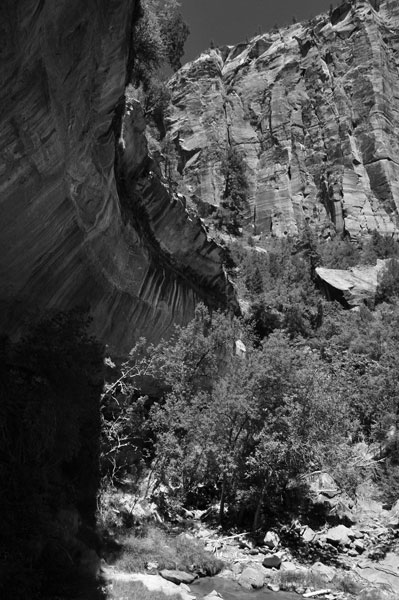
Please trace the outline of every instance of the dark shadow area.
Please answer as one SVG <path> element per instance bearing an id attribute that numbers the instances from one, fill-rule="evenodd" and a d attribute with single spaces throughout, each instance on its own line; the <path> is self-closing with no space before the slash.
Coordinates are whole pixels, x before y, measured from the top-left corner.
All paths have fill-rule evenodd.
<path id="1" fill-rule="evenodd" d="M 103 350 L 101 344 L 88 335 L 89 318 L 83 311 L 74 311 L 49 314 L 39 322 L 32 324 L 19 340 L 13 341 L 3 336 L 0 340 L 0 504 L 2 519 L 0 546 L 0 597 L 21 600 L 41 598 L 81 598 L 87 600 L 101 598 L 95 580 L 99 568 L 97 551 L 100 545 L 95 530 L 95 514 L 99 475 L 100 399 L 103 382 Z"/>

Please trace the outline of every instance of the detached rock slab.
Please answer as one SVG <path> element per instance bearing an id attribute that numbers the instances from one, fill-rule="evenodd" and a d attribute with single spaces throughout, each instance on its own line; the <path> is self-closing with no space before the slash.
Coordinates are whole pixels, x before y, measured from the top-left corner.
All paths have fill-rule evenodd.
<path id="1" fill-rule="evenodd" d="M 161 577 L 168 581 L 178 585 L 182 584 L 186 584 L 188 585 L 192 583 L 196 579 L 196 575 L 184 571 L 174 570 L 169 570 L 165 569 L 160 572 Z"/>

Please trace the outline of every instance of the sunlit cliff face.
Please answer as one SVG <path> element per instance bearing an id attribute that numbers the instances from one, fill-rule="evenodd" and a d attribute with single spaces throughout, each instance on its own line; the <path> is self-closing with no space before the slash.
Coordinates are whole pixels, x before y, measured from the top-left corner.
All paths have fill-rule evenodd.
<path id="1" fill-rule="evenodd" d="M 176 148 L 175 169 L 181 191 L 195 204 L 203 202 L 218 206 L 225 184 L 220 167 L 229 147 L 236 148 L 245 160 L 249 184 L 247 221 L 254 224 L 254 232 L 278 235 L 296 235 L 306 222 L 327 236 L 331 230 L 331 222 L 338 232 L 347 233 L 354 239 L 375 230 L 383 234 L 396 234 L 399 203 L 399 95 L 398 58 L 399 4 L 394 1 L 384 1 L 377 12 L 367 0 L 360 0 L 352 5 L 344 3 L 328 15 L 265 34 L 237 46 L 208 51 L 179 71 L 171 83 L 172 101 L 169 113 L 168 136 Z"/>
<path id="2" fill-rule="evenodd" d="M 225 305 L 231 291 L 226 281 L 218 247 L 209 242 L 199 221 L 188 217 L 181 202 L 170 196 L 153 170 L 148 155 L 142 114 L 139 106 L 125 114 L 123 101 L 136 5 L 135 0 L 65 1 L 52 3 L 35 0 L 5 0 L 0 7 L 0 20 L 3 31 L 0 53 L 1 88 L 0 145 L 2 156 L 0 171 L 0 275 L 1 330 L 11 332 L 17 330 L 23 321 L 51 308 L 68 309 L 78 305 L 89 308 L 94 318 L 93 329 L 98 336 L 119 351 L 129 349 L 137 338 L 143 335 L 154 342 L 169 333 L 173 323 L 182 323 L 191 318 L 196 302 L 201 299 L 214 306 Z"/>

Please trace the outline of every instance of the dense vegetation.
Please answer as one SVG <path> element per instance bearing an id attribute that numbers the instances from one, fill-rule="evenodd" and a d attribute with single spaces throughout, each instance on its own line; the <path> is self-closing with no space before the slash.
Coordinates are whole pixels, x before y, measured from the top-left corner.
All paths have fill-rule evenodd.
<path id="1" fill-rule="evenodd" d="M 163 113 L 169 101 L 169 94 L 166 83 L 168 71 L 176 71 L 182 66 L 181 62 L 184 52 L 184 45 L 189 33 L 189 28 L 181 16 L 179 0 L 140 0 L 137 6 L 137 15 L 132 35 L 130 80 L 135 91 L 134 95 L 140 97 L 147 115 L 151 114 L 155 121 L 160 123 L 163 117 Z"/>
<path id="2" fill-rule="evenodd" d="M 235 242 L 230 249 L 231 267 L 241 296 L 247 303 L 247 317 L 240 319 L 199 306 L 193 321 L 186 328 L 178 328 L 171 339 L 144 351 L 145 345 L 139 344 L 122 367 L 122 378 L 103 398 L 105 407 L 120 405 L 123 425 L 119 432 L 134 455 L 134 461 L 126 461 L 126 453 L 113 444 L 113 471 L 122 479 L 129 471 L 150 468 L 152 477 L 167 490 L 163 507 L 169 516 L 181 507 L 205 507 L 217 502 L 221 522 L 250 523 L 255 527 L 296 509 L 291 490 L 301 482 L 301 476 L 319 470 L 327 470 L 344 489 L 353 494 L 358 483 L 368 476 L 378 482 L 384 499 L 392 502 L 399 494 L 397 482 L 399 455 L 397 448 L 398 393 L 396 375 L 399 352 L 397 282 L 396 260 L 387 272 L 384 296 L 373 310 L 365 306 L 355 312 L 346 310 L 337 303 L 327 303 L 317 289 L 314 273 L 316 264 L 341 264 L 346 254 L 349 265 L 353 252 L 358 262 L 372 262 L 378 257 L 397 256 L 398 245 L 376 235 L 358 248 L 341 241 L 319 244 L 308 230 L 299 241 L 270 241 L 267 250 Z M 155 400 L 140 396 L 140 379 L 144 371 L 156 379 L 164 392 Z M 114 480 L 108 468 L 108 482 Z"/>

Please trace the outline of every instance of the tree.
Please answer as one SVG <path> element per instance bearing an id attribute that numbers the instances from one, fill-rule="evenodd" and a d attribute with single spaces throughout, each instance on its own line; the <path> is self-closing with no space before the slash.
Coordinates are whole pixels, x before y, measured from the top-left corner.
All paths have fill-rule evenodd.
<path id="1" fill-rule="evenodd" d="M 163 402 L 155 406 L 152 413 L 152 423 L 156 437 L 154 468 L 159 479 L 169 484 L 177 500 L 182 503 L 205 504 L 218 499 L 220 510 L 220 522 L 224 523 L 226 506 L 251 506 L 258 522 L 259 515 L 283 503 L 288 483 L 303 473 L 327 466 L 333 470 L 335 456 L 349 454 L 350 433 L 356 424 L 341 381 L 321 359 L 317 353 L 302 343 L 293 343 L 288 336 L 280 331 L 272 334 L 261 345 L 254 346 L 250 332 L 246 332 L 243 324 L 220 314 L 212 316 L 202 307 L 187 328 L 180 329 L 172 341 L 164 344 L 156 361 L 171 387 Z M 238 357 L 234 351 L 234 341 L 240 335 L 247 347 L 246 358 Z"/>
<path id="2" fill-rule="evenodd" d="M 221 170 L 225 180 L 225 187 L 222 200 L 221 205 L 216 217 L 219 227 L 224 226 L 231 234 L 238 235 L 242 219 L 241 214 L 247 202 L 248 187 L 248 182 L 246 172 L 247 168 L 244 160 L 242 156 L 236 148 L 229 148 L 226 155 L 222 161 Z"/>
<path id="3" fill-rule="evenodd" d="M 175 71 L 181 67 L 181 59 L 184 54 L 184 45 L 189 34 L 189 29 L 182 17 L 180 10 L 180 3 L 176 0 L 140 0 L 140 17 L 136 21 L 132 37 L 133 45 L 132 53 L 133 59 L 132 79 L 136 85 L 143 84 L 145 89 L 150 88 L 150 82 L 159 77 L 159 71 L 168 64 Z"/>

